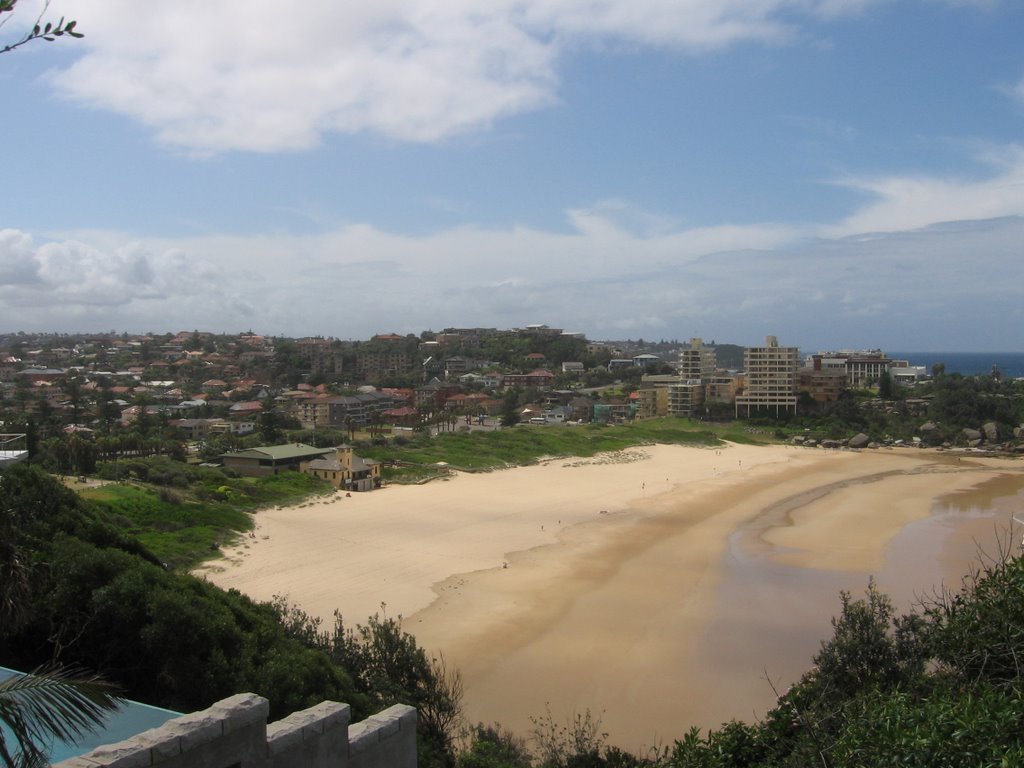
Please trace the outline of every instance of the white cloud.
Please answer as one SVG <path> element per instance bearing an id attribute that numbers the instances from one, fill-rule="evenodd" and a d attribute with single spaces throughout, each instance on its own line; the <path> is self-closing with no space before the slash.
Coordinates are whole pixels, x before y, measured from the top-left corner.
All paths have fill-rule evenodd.
<path id="1" fill-rule="evenodd" d="M 172 300 L 179 293 L 201 296 L 210 290 L 209 280 L 215 279 L 217 270 L 193 264 L 180 250 L 171 248 L 161 252 L 151 251 L 145 244 L 108 234 L 91 242 L 88 232 L 83 237 L 52 241 L 37 245 L 28 233 L 8 229 L 0 232 L 0 272 L 0 302 L 9 307 L 18 307 L 21 316 L 34 316 L 44 327 L 47 315 L 59 316 L 66 312 L 79 313 L 93 309 L 105 312 L 114 312 L 149 301 Z"/>
<path id="2" fill-rule="evenodd" d="M 0 264 L 28 253 L 36 270 L 28 281 L 0 273 L 0 302 L 17 309 L 20 328 L 171 330 L 188 327 L 231 332 L 251 327 L 263 333 L 364 338 L 381 331 L 409 332 L 465 325 L 512 327 L 538 321 L 585 332 L 594 339 L 630 336 L 685 338 L 696 335 L 739 343 L 751 343 L 770 333 L 799 346 L 881 346 L 909 349 L 948 341 L 950 348 L 966 348 L 981 337 L 991 349 L 1016 349 L 1022 313 L 1018 287 L 1024 280 L 1020 243 L 1024 241 L 1024 217 L 933 226 L 914 232 L 800 241 L 798 232 L 755 227 L 634 234 L 591 214 L 588 225 L 565 234 L 529 229 L 458 228 L 419 237 L 397 235 L 359 224 L 317 237 L 254 236 L 139 241 L 112 233 L 80 232 L 36 246 L 23 232 L 0 232 Z"/>
<path id="3" fill-rule="evenodd" d="M 780 43 L 796 35 L 798 17 L 856 12 L 871 0 L 490 0 L 486 4 L 473 0 L 310 0 L 297 6 L 262 0 L 238 4 L 191 0 L 141 5 L 131 0 L 64 1 L 51 12 L 88 16 L 88 36 L 75 44 L 88 52 L 67 70 L 54 73 L 50 80 L 61 93 L 82 103 L 127 115 L 151 127 L 163 143 L 197 152 L 302 150 L 316 145 L 325 134 L 370 132 L 405 141 L 431 142 L 485 127 L 501 117 L 547 106 L 558 101 L 558 58 L 570 47 L 611 45 L 658 46 L 697 54 L 745 42 Z"/>
<path id="4" fill-rule="evenodd" d="M 1013 145 L 1007 147 L 991 148 L 979 153 L 977 159 L 990 167 L 990 176 L 982 179 L 938 178 L 931 176 L 890 176 L 871 178 L 852 178 L 839 181 L 841 185 L 866 193 L 873 200 L 835 226 L 823 228 L 822 233 L 831 237 L 873 232 L 891 232 L 915 229 L 941 222 L 1024 215 L 1024 147 Z"/>

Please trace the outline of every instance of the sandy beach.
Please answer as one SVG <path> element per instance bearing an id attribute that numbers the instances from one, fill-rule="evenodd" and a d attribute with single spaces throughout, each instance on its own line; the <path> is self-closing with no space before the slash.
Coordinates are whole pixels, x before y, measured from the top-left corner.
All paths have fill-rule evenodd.
<path id="1" fill-rule="evenodd" d="M 613 742 L 631 749 L 670 743 L 691 725 L 711 726 L 733 717 L 748 719 L 761 715 L 775 700 L 768 679 L 782 690 L 808 666 L 838 607 L 839 589 L 861 592 L 872 575 L 901 608 L 943 580 L 955 585 L 975 555 L 977 543 L 994 545 L 997 514 L 978 515 L 971 494 L 1010 499 L 1024 485 L 1019 462 L 911 450 L 845 451 L 731 445 L 719 448 L 652 446 L 586 459 L 557 459 L 528 467 L 478 474 L 461 474 L 423 486 L 399 486 L 257 513 L 255 531 L 201 572 L 213 582 L 265 601 L 279 594 L 328 622 L 337 608 L 351 624 L 384 609 L 431 651 L 439 652 L 464 675 L 468 719 L 496 722 L 525 734 L 547 705 L 558 720 L 588 708 L 600 717 Z M 935 517 L 936 500 L 960 499 L 961 510 Z"/>

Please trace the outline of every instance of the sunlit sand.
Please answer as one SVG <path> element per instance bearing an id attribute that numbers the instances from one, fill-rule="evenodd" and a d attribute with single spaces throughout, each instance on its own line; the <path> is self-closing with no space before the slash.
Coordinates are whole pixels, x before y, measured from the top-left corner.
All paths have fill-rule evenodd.
<path id="1" fill-rule="evenodd" d="M 455 477 L 423 486 L 403 486 L 258 513 L 256 531 L 202 571 L 213 582 L 265 601 L 279 594 L 328 622 L 337 609 L 351 625 L 376 612 L 403 617 L 404 625 L 430 652 L 439 652 L 464 675 L 468 719 L 495 722 L 525 733 L 547 704 L 556 718 L 589 708 L 601 717 L 614 742 L 630 748 L 670 743 L 691 725 L 710 726 L 732 717 L 750 720 L 774 702 L 773 686 L 784 688 L 806 669 L 837 608 L 840 588 L 861 592 L 872 574 L 904 604 L 942 580 L 955 584 L 975 554 L 975 538 L 991 533 L 991 524 L 927 535 L 921 531 L 908 543 L 904 534 L 930 517 L 934 500 L 1002 478 L 1018 487 L 1018 463 L 1001 459 L 962 459 L 916 450 L 851 452 L 731 445 L 720 448 L 650 446 L 588 459 L 560 459 L 529 467 Z"/>

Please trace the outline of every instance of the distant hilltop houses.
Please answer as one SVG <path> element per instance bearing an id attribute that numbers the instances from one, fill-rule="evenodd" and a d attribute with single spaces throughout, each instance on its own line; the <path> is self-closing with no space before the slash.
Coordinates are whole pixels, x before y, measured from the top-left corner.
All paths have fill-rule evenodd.
<path id="1" fill-rule="evenodd" d="M 837 400 L 848 389 L 873 387 L 885 378 L 911 386 L 929 373 L 877 350 L 819 352 L 805 356 L 769 335 L 761 346 L 716 345 L 695 337 L 686 342 L 592 341 L 582 334 L 540 324 L 517 328 L 454 328 L 411 334 L 382 333 L 362 341 L 320 337 L 284 338 L 253 333 L 219 334 L 196 330 L 162 334 L 0 334 L 0 405 L 6 425 L 31 422 L 80 441 L 122 430 L 144 431 L 195 450 L 196 445 L 222 448 L 213 458 L 222 458 L 260 437 L 270 447 L 285 428 L 343 436 L 393 434 L 427 424 L 450 429 L 478 427 L 492 421 L 560 424 L 658 417 L 748 416 L 757 412 L 798 412 L 801 402 Z M 378 475 L 343 450 L 311 459 L 320 471 L 360 488 L 373 486 Z"/>

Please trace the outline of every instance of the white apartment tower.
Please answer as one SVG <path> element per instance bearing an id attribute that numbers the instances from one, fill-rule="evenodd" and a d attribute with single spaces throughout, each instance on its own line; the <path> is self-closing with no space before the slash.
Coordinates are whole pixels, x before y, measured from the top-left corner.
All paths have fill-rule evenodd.
<path id="1" fill-rule="evenodd" d="M 744 355 L 746 375 L 744 391 L 736 397 L 736 415 L 745 407 L 747 417 L 754 410 L 774 408 L 777 415 L 783 408 L 796 412 L 799 359 L 799 350 L 795 347 L 781 347 L 775 336 L 767 336 L 765 346 L 746 348 Z"/>

